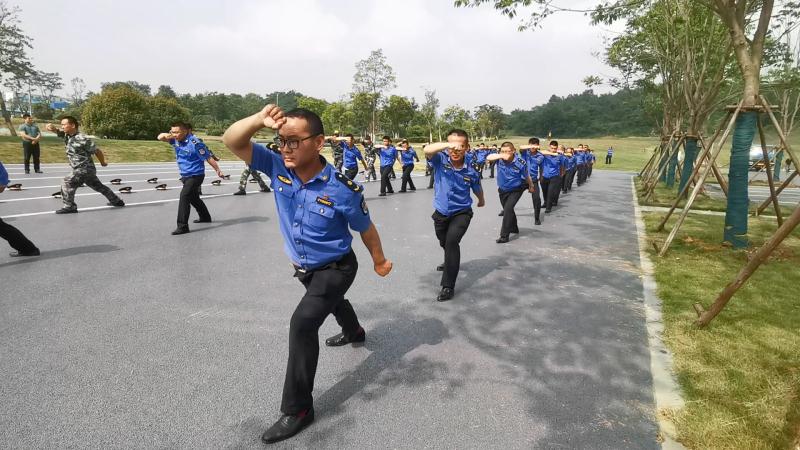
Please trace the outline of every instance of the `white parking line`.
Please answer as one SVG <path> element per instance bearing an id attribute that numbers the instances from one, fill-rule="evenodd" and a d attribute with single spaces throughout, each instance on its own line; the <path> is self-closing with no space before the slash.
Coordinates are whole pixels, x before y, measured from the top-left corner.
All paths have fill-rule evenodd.
<path id="1" fill-rule="evenodd" d="M 125 207 L 143 205 L 176 202 L 180 200 L 179 198 L 170 199 L 142 202 L 126 203 Z M 3 216 L 2 219 L 13 218 L 27 217 L 51 214 L 55 214 L 54 210 L 46 211 Z M 98 206 L 96 207 L 89 207 L 81 208 L 78 210 L 82 212 L 109 209 L 114 209 L 119 207 L 107 206 Z M 227 193 L 225 194 L 218 194 L 201 196 L 202 199 L 208 199 L 234 195 L 231 193 Z"/>
<path id="2" fill-rule="evenodd" d="M 52 196 L 45 196 L 25 198 L 18 198 L 6 199 L 0 200 L 0 203 L 11 202 L 23 201 L 30 200 L 36 200 L 54 198 L 59 198 Z M 76 193 L 75 196 L 77 197 L 88 196 L 103 195 L 97 192 L 88 192 L 86 193 Z M 157 189 L 153 188 L 151 189 L 143 189 L 131 190 L 131 193 L 142 192 L 150 192 Z M 219 185 L 239 185 L 239 182 L 229 182 L 227 183 L 222 183 Z M 174 187 L 168 187 L 163 190 L 172 190 L 181 189 L 181 186 Z M 203 184 L 202 186 L 206 186 L 217 187 L 210 184 Z M 126 194 L 116 193 L 123 197 L 128 194 Z M 60 188 L 60 185 L 55 187 Z"/>

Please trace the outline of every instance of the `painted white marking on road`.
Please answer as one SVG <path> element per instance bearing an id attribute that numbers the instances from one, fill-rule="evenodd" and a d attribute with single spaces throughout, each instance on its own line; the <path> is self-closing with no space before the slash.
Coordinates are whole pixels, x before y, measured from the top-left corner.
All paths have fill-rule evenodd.
<path id="1" fill-rule="evenodd" d="M 133 206 L 154 204 L 176 202 L 180 200 L 178 197 L 170 199 L 151 201 L 126 203 L 126 207 Z M 52 210 L 39 212 L 18 214 L 3 216 L 2 219 L 13 218 L 28 217 L 52 214 L 56 213 Z M 117 209 L 120 207 L 108 206 L 99 206 L 95 207 L 87 207 L 78 209 L 80 212 L 110 209 Z M 210 199 L 228 196 L 233 196 L 233 193 L 206 195 L 201 196 L 202 199 Z"/>
<path id="2" fill-rule="evenodd" d="M 0 200 L 0 203 L 11 202 L 25 201 L 47 199 L 55 198 L 60 200 L 60 197 L 56 197 L 52 196 L 44 196 L 25 198 L 16 198 Z M 86 193 L 76 193 L 74 197 L 90 196 L 103 195 L 97 192 L 90 192 Z M 150 189 L 142 189 L 130 190 L 131 193 L 156 191 L 155 187 Z M 168 187 L 163 190 L 173 190 L 182 189 L 181 185 L 173 187 Z M 239 185 L 239 182 L 228 182 L 226 183 L 222 183 L 219 185 Z M 123 198 L 128 195 L 117 192 L 114 193 Z M 204 184 L 201 186 L 210 187 L 217 187 L 210 184 Z M 60 188 L 60 186 L 55 186 L 53 187 Z"/>

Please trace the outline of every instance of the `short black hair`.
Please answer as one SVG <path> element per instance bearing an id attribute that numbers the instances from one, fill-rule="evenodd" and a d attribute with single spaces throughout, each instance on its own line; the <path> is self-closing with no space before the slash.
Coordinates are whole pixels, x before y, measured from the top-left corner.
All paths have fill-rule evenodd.
<path id="1" fill-rule="evenodd" d="M 24 113 L 22 116 L 23 119 L 31 117 L 31 115 L 27 113 Z"/>
<path id="2" fill-rule="evenodd" d="M 74 116 L 68 115 L 64 116 L 62 116 L 61 119 L 62 120 L 66 119 L 69 123 L 77 127 L 79 127 L 79 123 L 77 119 Z"/>
<path id="3" fill-rule="evenodd" d="M 297 118 L 304 119 L 307 123 L 307 127 L 312 136 L 324 135 L 324 127 L 321 118 L 313 111 L 303 108 L 296 108 L 285 113 L 284 117 L 289 118 Z"/>
<path id="4" fill-rule="evenodd" d="M 391 144 L 392 140 L 389 136 L 386 135 L 382 137 L 382 140 L 388 140 Z"/>
<path id="5" fill-rule="evenodd" d="M 455 128 L 457 129 L 452 129 L 445 135 L 449 137 L 449 136 L 454 135 L 466 138 L 468 142 L 469 140 L 469 136 L 467 132 L 465 130 Z"/>
<path id="6" fill-rule="evenodd" d="M 538 145 L 540 144 L 540 140 L 538 138 L 534 137 L 533 137 L 528 140 L 528 144 L 533 145 Z"/>
<path id="7" fill-rule="evenodd" d="M 178 127 L 186 130 L 190 130 L 191 126 L 187 123 L 183 121 L 175 121 L 171 123 L 171 127 Z"/>
<path id="8" fill-rule="evenodd" d="M 551 140 L 549 144 L 549 146 L 556 146 L 556 148 L 559 144 L 557 140 Z"/>
<path id="9" fill-rule="evenodd" d="M 354 138 L 353 134 L 346 134 L 345 137 L 354 139 Z"/>

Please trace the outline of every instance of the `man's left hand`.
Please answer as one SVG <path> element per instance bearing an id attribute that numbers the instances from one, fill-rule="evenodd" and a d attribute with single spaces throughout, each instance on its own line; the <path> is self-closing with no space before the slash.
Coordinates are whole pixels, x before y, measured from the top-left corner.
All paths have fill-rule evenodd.
<path id="1" fill-rule="evenodd" d="M 389 259 L 384 259 L 383 262 L 374 264 L 374 269 L 376 273 L 382 277 L 387 276 L 393 268 L 393 264 Z"/>

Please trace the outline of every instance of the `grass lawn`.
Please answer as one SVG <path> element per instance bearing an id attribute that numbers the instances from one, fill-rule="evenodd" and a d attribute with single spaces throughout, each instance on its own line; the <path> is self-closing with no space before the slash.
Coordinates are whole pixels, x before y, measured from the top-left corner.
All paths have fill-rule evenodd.
<path id="1" fill-rule="evenodd" d="M 689 215 L 667 255 L 660 259 L 649 245 L 665 322 L 665 341 L 673 353 L 676 372 L 686 400 L 686 407 L 673 416 L 681 442 L 692 449 L 793 449 L 800 434 L 800 307 L 797 290 L 800 276 L 800 229 L 796 230 L 733 298 L 724 311 L 704 330 L 697 330 L 693 324 L 697 316 L 691 306 L 697 301 L 708 307 L 726 284 L 730 282 L 746 262 L 748 251 L 734 251 L 721 245 L 725 217 Z M 773 219 L 750 218 L 749 233 L 754 251 L 770 236 L 777 226 Z M 645 221 L 649 238 L 661 246 L 667 233 L 656 233 L 655 228 L 664 214 L 646 213 Z"/>

